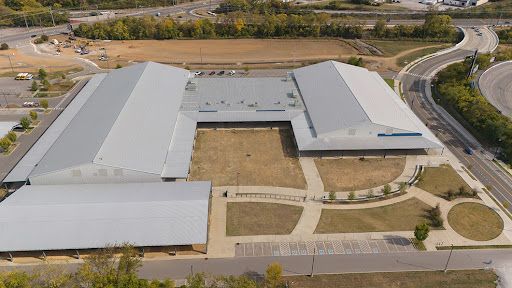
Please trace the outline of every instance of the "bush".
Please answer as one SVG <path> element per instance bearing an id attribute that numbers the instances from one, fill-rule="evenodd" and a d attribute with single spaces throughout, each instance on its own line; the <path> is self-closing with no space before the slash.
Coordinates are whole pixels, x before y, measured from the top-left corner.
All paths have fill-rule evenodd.
<path id="1" fill-rule="evenodd" d="M 427 239 L 429 234 L 430 230 L 429 226 L 425 223 L 420 224 L 416 225 L 414 233 L 416 239 L 421 242 Z"/>
<path id="2" fill-rule="evenodd" d="M 37 82 L 34 80 L 31 85 L 31 91 L 37 91 L 38 87 L 39 89 Z"/>
<path id="3" fill-rule="evenodd" d="M 407 184 L 406 182 L 401 182 L 399 186 L 399 189 L 400 193 L 404 193 L 406 192 Z"/>
<path id="4" fill-rule="evenodd" d="M 329 191 L 329 196 L 328 196 L 330 201 L 332 201 L 336 200 L 336 193 L 331 191 L 330 193 Z"/>
<path id="5" fill-rule="evenodd" d="M 375 197 L 374 194 L 373 189 L 369 189 L 367 193 L 367 198 L 374 198 Z"/>
<path id="6" fill-rule="evenodd" d="M 382 189 L 382 193 L 385 195 L 387 195 L 391 193 L 391 186 L 389 184 L 385 184 L 383 188 Z"/>
<path id="7" fill-rule="evenodd" d="M 3 151 L 8 151 L 8 150 L 12 143 L 7 137 L 4 137 L 0 139 L 0 149 L 1 147 Z"/>
<path id="8" fill-rule="evenodd" d="M 42 34 L 40 38 L 43 42 L 47 42 L 49 39 L 49 37 L 47 35 L 43 34 L 43 36 Z"/>
<path id="9" fill-rule="evenodd" d="M 49 106 L 48 101 L 45 99 L 41 100 L 40 101 L 40 106 L 45 109 L 47 109 Z"/>
<path id="10" fill-rule="evenodd" d="M 9 48 L 8 44 L 6 43 L 2 43 L 0 46 L 0 50 L 8 50 Z"/>
<path id="11" fill-rule="evenodd" d="M 17 136 L 16 133 L 12 132 L 14 131 L 9 131 L 6 136 L 6 138 L 10 140 L 11 142 L 15 142 L 17 140 Z"/>
<path id="12" fill-rule="evenodd" d="M 349 64 L 355 66 L 363 67 L 364 66 L 363 59 L 362 57 L 356 58 L 358 57 L 353 56 L 348 59 L 347 64 Z"/>
<path id="13" fill-rule="evenodd" d="M 119 69 L 123 67 L 122 65 L 118 63 L 118 65 L 117 63 L 115 69 Z"/>
<path id="14" fill-rule="evenodd" d="M 354 200 L 355 198 L 355 192 L 353 191 L 351 191 L 348 196 L 349 201 L 350 200 Z"/>
<path id="15" fill-rule="evenodd" d="M 23 129 L 26 130 L 29 128 L 30 128 L 31 122 L 31 120 L 27 117 L 23 117 L 20 119 L 20 123 Z"/>
<path id="16" fill-rule="evenodd" d="M 430 219 L 433 227 L 442 227 L 444 223 L 444 221 L 441 216 L 441 211 L 439 203 L 438 205 L 437 203 L 436 207 L 432 208 L 429 212 Z"/>
<path id="17" fill-rule="evenodd" d="M 43 80 L 46 79 L 47 75 L 48 75 L 45 69 L 44 68 L 40 68 L 38 71 L 39 78 Z"/>
<path id="18" fill-rule="evenodd" d="M 33 121 L 37 120 L 38 116 L 36 111 L 31 111 L 30 110 L 29 115 L 32 120 Z"/>

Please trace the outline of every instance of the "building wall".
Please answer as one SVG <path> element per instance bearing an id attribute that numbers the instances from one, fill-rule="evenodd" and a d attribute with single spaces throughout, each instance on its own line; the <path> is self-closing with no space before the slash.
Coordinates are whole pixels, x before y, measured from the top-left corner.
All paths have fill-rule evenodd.
<path id="1" fill-rule="evenodd" d="M 112 183 L 141 182 L 157 182 L 161 181 L 160 175 L 153 174 L 125 169 L 106 166 L 91 163 L 55 172 L 34 177 L 30 177 L 30 183 L 37 185 L 74 184 L 89 184 Z"/>

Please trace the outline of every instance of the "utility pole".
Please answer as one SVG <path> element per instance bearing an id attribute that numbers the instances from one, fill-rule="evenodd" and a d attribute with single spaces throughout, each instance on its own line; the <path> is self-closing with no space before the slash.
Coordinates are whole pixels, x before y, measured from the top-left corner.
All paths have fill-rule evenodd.
<path id="1" fill-rule="evenodd" d="M 203 64 L 202 49 L 200 46 L 200 63 Z"/>
<path id="2" fill-rule="evenodd" d="M 11 59 L 10 55 L 7 55 L 7 57 L 8 57 L 11 69 L 12 72 L 14 72 L 14 71 Z"/>
<path id="3" fill-rule="evenodd" d="M 314 270 L 315 260 L 316 250 L 316 246 L 314 246 L 314 251 L 312 259 L 312 263 L 310 277 L 313 277 L 314 275 Z"/>
<path id="4" fill-rule="evenodd" d="M 451 247 L 448 259 L 447 260 L 444 270 L 443 270 L 445 274 L 447 272 L 449 263 L 453 250 L 453 244 L 451 244 Z"/>
<path id="5" fill-rule="evenodd" d="M 53 8 L 49 7 L 49 10 L 51 17 L 54 28 L 56 26 L 54 18 L 52 11 L 52 9 Z"/>

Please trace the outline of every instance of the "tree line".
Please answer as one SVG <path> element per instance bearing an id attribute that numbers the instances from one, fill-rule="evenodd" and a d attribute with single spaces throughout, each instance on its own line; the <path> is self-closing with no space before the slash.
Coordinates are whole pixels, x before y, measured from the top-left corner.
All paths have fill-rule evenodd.
<path id="1" fill-rule="evenodd" d="M 509 29 L 505 29 L 497 30 L 496 32 L 499 38 L 501 44 L 502 43 L 512 43 L 512 28 L 507 28 Z"/>
<path id="2" fill-rule="evenodd" d="M 12 270 L 8 272 L 0 272 L 0 288 L 82 288 L 86 287 L 97 288 L 112 288 L 116 287 L 129 288 L 175 288 L 176 284 L 172 279 L 156 280 L 150 280 L 138 277 L 138 272 L 142 265 L 142 259 L 135 248 L 130 245 L 126 244 L 119 247 L 112 246 L 97 250 L 94 254 L 84 257 L 84 263 L 79 266 L 76 272 L 67 272 L 62 266 L 52 265 L 41 265 L 33 269 L 31 273 L 19 270 Z M 211 276 L 204 273 L 192 273 L 187 278 L 186 284 L 178 287 L 183 288 L 275 288 L 284 287 L 283 268 L 279 263 L 272 263 L 267 266 L 265 274 L 258 277 L 258 281 L 246 275 L 236 276 Z"/>
<path id="3" fill-rule="evenodd" d="M 452 64 L 437 74 L 436 89 L 441 97 L 443 103 L 458 112 L 464 119 L 474 130 L 479 132 L 479 136 L 484 138 L 487 142 L 500 148 L 502 159 L 509 161 L 512 159 L 512 121 L 507 117 L 503 115 L 493 106 L 488 101 L 478 90 L 471 85 L 471 78 L 467 78 L 471 65 L 469 60 L 462 63 Z"/>
<path id="4" fill-rule="evenodd" d="M 93 39 L 128 40 L 153 39 L 178 39 L 183 38 L 202 39 L 225 38 L 247 38 L 300 37 L 339 37 L 349 39 L 367 38 L 410 39 L 453 42 L 457 37 L 456 29 L 451 25 L 451 17 L 443 15 L 428 15 L 423 25 L 397 25 L 391 28 L 386 27 L 385 23 L 378 22 L 374 30 L 368 30 L 364 28 L 363 23 L 356 21 L 340 21 L 336 19 L 332 19 L 326 14 L 309 14 L 305 15 L 287 14 L 272 14 L 258 15 L 241 12 L 233 12 L 219 17 L 217 22 L 212 22 L 208 19 L 201 19 L 179 23 L 168 17 L 158 18 L 149 16 L 141 17 L 127 17 L 106 22 L 99 22 L 92 24 L 81 23 L 74 31 L 77 36 Z"/>

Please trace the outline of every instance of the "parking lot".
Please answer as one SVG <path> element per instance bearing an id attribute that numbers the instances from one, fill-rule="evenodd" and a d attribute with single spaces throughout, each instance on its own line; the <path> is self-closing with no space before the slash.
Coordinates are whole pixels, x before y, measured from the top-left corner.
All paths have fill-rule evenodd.
<path id="1" fill-rule="evenodd" d="M 3 108 L 8 104 L 15 103 L 19 104 L 21 102 L 20 97 L 30 97 L 32 93 L 31 94 L 30 88 L 33 81 L 27 80 L 15 80 L 14 77 L 0 77 L 0 104 Z"/>
<path id="2" fill-rule="evenodd" d="M 379 253 L 413 252 L 417 251 L 409 239 L 401 237 L 396 237 L 380 240 L 344 240 L 322 241 L 283 242 L 266 242 L 240 243 L 235 246 L 235 257 L 241 257 L 264 256 L 285 256 L 308 255 L 360 254 Z"/>

